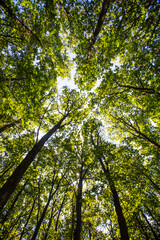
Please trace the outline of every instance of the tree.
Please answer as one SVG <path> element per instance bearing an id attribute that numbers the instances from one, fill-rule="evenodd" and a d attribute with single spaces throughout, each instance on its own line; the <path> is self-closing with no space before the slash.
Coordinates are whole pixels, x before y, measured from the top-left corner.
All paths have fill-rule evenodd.
<path id="1" fill-rule="evenodd" d="M 0 239 L 58 239 L 77 239 L 81 240 L 102 239 L 158 239 L 160 234 L 158 208 L 159 210 L 159 148 L 160 122 L 159 105 L 160 95 L 159 72 L 159 28 L 160 24 L 159 1 L 133 0 L 126 1 L 92 0 L 21 0 L 11 1 L 1 0 L 0 5 L 1 20 L 0 41 L 1 58 L 0 65 L 0 166 L 0 188 L 1 215 L 0 222 L 1 226 Z M 75 71 L 74 82 L 78 85 L 77 90 L 71 90 L 65 87 L 60 91 L 57 86 L 59 78 L 70 80 L 73 66 Z"/>

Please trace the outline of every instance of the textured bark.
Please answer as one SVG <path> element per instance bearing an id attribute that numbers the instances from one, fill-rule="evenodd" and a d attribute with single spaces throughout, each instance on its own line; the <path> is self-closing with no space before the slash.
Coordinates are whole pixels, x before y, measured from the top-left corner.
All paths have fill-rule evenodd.
<path id="1" fill-rule="evenodd" d="M 5 125 L 1 127 L 0 128 L 0 133 L 1 133 L 12 127 L 13 127 L 17 124 L 20 123 L 21 119 L 14 121 L 11 123 Z"/>
<path id="2" fill-rule="evenodd" d="M 27 155 L 24 159 L 15 170 L 12 175 L 11 175 L 7 181 L 0 190 L 0 210 L 1 212 L 3 208 L 9 199 L 12 194 L 15 190 L 18 184 L 22 178 L 24 174 L 39 152 L 46 142 L 56 131 L 64 126 L 65 125 L 61 126 L 62 122 L 65 120 L 69 113 L 65 115 L 64 115 L 62 119 L 46 134 L 44 135 L 38 143 L 36 143 L 32 149 Z"/>
<path id="3" fill-rule="evenodd" d="M 98 35 L 99 34 L 103 24 L 106 13 L 109 7 L 110 1 L 111 0 L 104 0 L 102 6 L 102 7 L 99 18 L 95 31 L 94 31 L 90 45 L 88 49 L 87 60 L 90 58 L 92 49 L 97 39 Z"/>

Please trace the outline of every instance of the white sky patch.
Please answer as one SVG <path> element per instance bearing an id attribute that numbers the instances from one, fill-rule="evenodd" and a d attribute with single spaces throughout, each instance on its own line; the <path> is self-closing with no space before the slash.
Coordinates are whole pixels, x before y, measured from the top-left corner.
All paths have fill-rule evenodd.
<path id="1" fill-rule="evenodd" d="M 63 81 L 59 76 L 57 80 L 59 80 L 57 82 L 58 90 L 59 90 L 64 86 L 66 86 L 70 88 L 70 89 L 74 89 L 79 88 L 75 85 L 74 80 L 74 78 L 76 70 L 76 67 L 73 67 L 71 70 L 71 79 L 65 78 L 67 79 L 63 79 Z"/>
<path id="2" fill-rule="evenodd" d="M 78 87 L 74 82 L 74 78 L 76 71 L 76 65 L 74 64 L 73 68 L 71 70 L 71 78 L 69 79 L 67 78 L 62 80 L 59 76 L 57 80 L 58 91 L 64 87 L 65 86 L 69 87 L 71 89 L 78 89 Z M 115 61 L 112 61 L 113 66 L 111 67 L 113 71 L 118 67 L 121 65 L 120 62 L 120 57 L 117 57 Z M 98 79 L 93 89 L 91 90 L 93 91 L 100 85 L 101 81 L 101 79 Z M 73 53 L 69 53 L 69 57 L 72 62 L 75 57 L 75 54 Z"/>
<path id="3" fill-rule="evenodd" d="M 112 70 L 115 70 L 117 66 L 118 68 L 121 64 L 120 63 L 120 57 L 117 57 L 115 61 L 112 61 L 113 67 L 112 65 Z"/>
<path id="4" fill-rule="evenodd" d="M 76 89 L 79 87 L 77 86 L 76 86 L 74 82 L 74 78 L 76 71 L 76 65 L 75 62 L 71 70 L 71 78 L 66 78 L 62 80 L 61 77 L 58 77 L 57 82 L 58 91 L 60 91 L 60 89 L 61 89 L 65 86 L 69 87 L 71 89 Z M 72 52 L 70 52 L 69 55 L 70 61 L 74 62 L 75 54 Z"/>

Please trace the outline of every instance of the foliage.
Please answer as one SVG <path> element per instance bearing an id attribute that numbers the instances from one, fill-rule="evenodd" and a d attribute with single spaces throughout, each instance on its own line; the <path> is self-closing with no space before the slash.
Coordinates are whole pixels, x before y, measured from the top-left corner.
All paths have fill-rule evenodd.
<path id="1" fill-rule="evenodd" d="M 3 208 L 0 221 L 1 226 L 0 239 L 67 239 L 81 240 L 104 239 L 124 239 L 122 230 L 124 226 L 119 219 L 119 209 L 127 227 L 126 231 L 131 239 L 159 239 L 160 234 L 159 221 L 159 196 L 160 188 L 158 184 L 159 179 L 160 131 L 160 91 L 159 28 L 160 24 L 159 1 L 131 0 L 127 1 L 59 0 L 21 0 L 11 1 L 1 0 L 0 5 L 1 22 L 0 41 L 1 56 L 0 67 L 1 78 L 0 83 L 0 170 L 1 188 L 8 181 L 14 172 L 41 141 L 43 139 L 43 144 L 31 160 L 23 174 L 15 190 Z M 76 67 L 74 80 L 79 88 L 77 90 L 64 87 L 61 91 L 57 87 L 58 78 L 70 79 L 72 65 Z M 57 127 L 53 133 L 48 135 L 53 128 Z M 102 9 L 107 6 L 105 13 Z M 72 60 L 71 53 L 75 56 Z"/>

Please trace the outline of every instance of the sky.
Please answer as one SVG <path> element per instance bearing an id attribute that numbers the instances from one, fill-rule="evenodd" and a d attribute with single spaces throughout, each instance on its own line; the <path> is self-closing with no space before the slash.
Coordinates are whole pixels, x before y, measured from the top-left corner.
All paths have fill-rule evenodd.
<path id="1" fill-rule="evenodd" d="M 60 92 L 60 90 L 63 86 L 67 86 L 71 89 L 75 89 L 79 87 L 77 86 L 76 86 L 74 82 L 74 78 L 76 71 L 76 66 L 74 66 L 71 70 L 71 78 L 69 81 L 68 78 L 62 80 L 59 76 L 57 83 L 58 83 L 58 89 Z M 112 70 L 114 70 L 116 66 L 120 66 L 120 59 L 119 57 L 113 62 L 111 63 L 113 63 Z M 76 56 L 74 55 L 76 54 L 73 53 L 69 54 L 71 60 L 74 60 L 72 59 Z M 100 81 L 97 81 L 97 82 L 96 86 L 97 88 L 100 83 Z"/>

